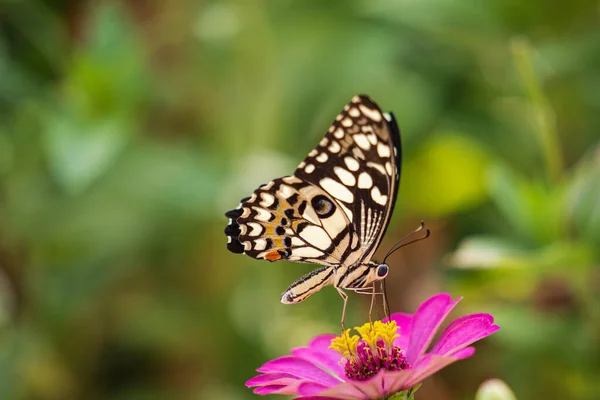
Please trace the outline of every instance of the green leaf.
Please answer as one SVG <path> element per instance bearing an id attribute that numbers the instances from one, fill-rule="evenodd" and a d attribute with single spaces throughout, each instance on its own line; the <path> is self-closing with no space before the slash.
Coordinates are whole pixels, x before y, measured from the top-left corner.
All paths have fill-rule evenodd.
<path id="1" fill-rule="evenodd" d="M 128 141 L 130 127 L 127 121 L 116 119 L 108 119 L 92 121 L 82 121 L 69 114 L 61 114 L 57 115 L 47 115 L 44 141 L 48 156 L 51 169 L 58 183 L 69 193 L 79 193 L 84 190 L 109 167 Z"/>
<path id="2" fill-rule="evenodd" d="M 400 188 L 404 199 L 410 204 L 406 205 L 417 215 L 425 214 L 435 217 L 441 217 L 476 205 L 482 202 L 486 196 L 485 176 L 484 171 L 489 162 L 489 155 L 473 141 L 459 134 L 451 132 L 442 132 L 437 135 L 420 150 L 416 157 L 409 160 L 403 169 L 405 173 Z"/>
<path id="3" fill-rule="evenodd" d="M 562 186 L 548 187 L 536 181 L 526 179 L 504 165 L 496 164 L 489 170 L 488 181 L 490 195 L 505 218 L 515 232 L 531 244 L 548 244 L 562 237 L 564 190 Z"/>

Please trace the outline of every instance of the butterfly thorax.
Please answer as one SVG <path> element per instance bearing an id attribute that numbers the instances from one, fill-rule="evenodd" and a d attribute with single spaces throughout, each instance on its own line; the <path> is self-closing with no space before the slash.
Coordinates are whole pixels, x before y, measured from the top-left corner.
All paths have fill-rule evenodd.
<path id="1" fill-rule="evenodd" d="M 387 265 L 373 261 L 369 261 L 371 262 L 358 264 L 345 268 L 339 268 L 335 271 L 333 281 L 333 286 L 345 289 L 360 289 L 370 287 L 373 282 L 384 279 L 387 275 Z"/>

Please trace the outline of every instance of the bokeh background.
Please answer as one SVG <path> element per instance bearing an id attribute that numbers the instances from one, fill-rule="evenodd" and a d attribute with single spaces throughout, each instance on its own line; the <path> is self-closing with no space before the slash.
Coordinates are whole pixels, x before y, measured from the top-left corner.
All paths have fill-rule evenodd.
<path id="1" fill-rule="evenodd" d="M 427 381 L 418 394 L 421 400 L 472 399 L 479 384 L 489 376 L 504 379 L 521 399 L 599 399 L 600 391 L 600 4 L 596 1 L 449 0 L 243 1 L 121 1 L 0 0 L 0 399 L 254 399 L 244 383 L 261 363 L 305 343 L 314 333 L 337 332 L 342 301 L 329 287 L 299 306 L 280 305 L 279 294 L 311 266 L 257 261 L 226 252 L 223 214 L 260 184 L 289 173 L 320 139 L 337 113 L 354 94 L 365 93 L 396 115 L 401 126 L 405 159 L 398 203 L 380 254 L 424 219 L 432 231 L 432 238 L 394 253 L 388 285 L 392 310 L 412 312 L 422 300 L 442 290 L 464 298 L 453 316 L 471 312 L 491 312 L 503 330 L 478 345 L 477 356 L 450 367 Z M 358 324 L 366 320 L 367 298 L 351 296 L 349 323 Z"/>

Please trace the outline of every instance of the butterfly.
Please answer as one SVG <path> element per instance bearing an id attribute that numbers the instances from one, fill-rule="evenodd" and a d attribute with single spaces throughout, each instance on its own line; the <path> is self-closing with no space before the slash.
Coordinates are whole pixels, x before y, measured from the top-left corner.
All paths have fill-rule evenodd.
<path id="1" fill-rule="evenodd" d="M 227 248 L 234 253 L 243 253 L 253 258 L 274 261 L 284 260 L 317 264 L 321 266 L 292 283 L 282 295 L 281 302 L 285 304 L 300 303 L 325 286 L 333 285 L 343 299 L 342 326 L 343 330 L 347 298 L 344 289 L 360 293 L 370 290 L 375 294 L 374 283 L 385 279 L 389 269 L 387 264 L 373 261 L 372 257 L 381 242 L 390 221 L 397 196 L 402 158 L 400 132 L 393 114 L 383 113 L 375 102 L 365 95 L 353 97 L 337 116 L 324 137 L 300 164 L 293 175 L 281 177 L 259 187 L 250 196 L 243 199 L 237 208 L 226 213 L 230 221 L 224 230 L 228 241 Z"/>

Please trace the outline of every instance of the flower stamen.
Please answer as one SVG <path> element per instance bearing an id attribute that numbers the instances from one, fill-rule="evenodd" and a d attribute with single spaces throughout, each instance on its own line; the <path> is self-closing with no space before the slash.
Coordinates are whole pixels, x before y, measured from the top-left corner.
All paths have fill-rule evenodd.
<path id="1" fill-rule="evenodd" d="M 394 345 L 394 340 L 401 335 L 397 334 L 398 328 L 395 321 L 390 321 L 383 324 L 380 320 L 373 323 L 369 322 L 359 327 L 353 328 L 361 335 L 350 335 L 350 329 L 345 330 L 342 335 L 333 339 L 330 347 L 342 355 L 347 377 L 354 380 L 365 380 L 377 374 L 379 370 L 384 369 L 390 371 L 396 371 L 406 369 L 410 367 L 406 360 L 403 349 Z"/>

